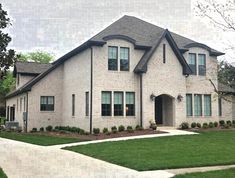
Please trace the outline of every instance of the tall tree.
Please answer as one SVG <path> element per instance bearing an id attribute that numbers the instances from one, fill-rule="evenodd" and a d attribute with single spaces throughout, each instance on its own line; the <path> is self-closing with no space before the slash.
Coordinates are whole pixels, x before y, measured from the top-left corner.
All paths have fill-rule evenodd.
<path id="1" fill-rule="evenodd" d="M 13 66 L 14 63 L 16 59 L 15 56 L 15 51 L 11 49 L 8 50 L 7 47 L 11 40 L 11 38 L 8 34 L 3 32 L 3 28 L 4 29 L 11 25 L 10 20 L 7 16 L 7 11 L 3 10 L 2 8 L 2 4 L 0 4 L 0 80 L 3 79 L 3 76 L 6 75 L 7 69 L 8 71 L 10 67 Z"/>
<path id="2" fill-rule="evenodd" d="M 235 89 L 235 67 L 234 67 L 230 64 L 225 61 L 221 61 L 218 66 L 218 78 L 219 82 L 220 82 L 231 87 Z"/>
<path id="3" fill-rule="evenodd" d="M 29 61 L 41 63 L 47 63 L 51 62 L 54 58 L 55 57 L 51 54 L 47 52 L 43 51 L 34 51 L 36 52 L 22 53 L 18 54 L 17 56 L 17 60 L 20 61 Z"/>

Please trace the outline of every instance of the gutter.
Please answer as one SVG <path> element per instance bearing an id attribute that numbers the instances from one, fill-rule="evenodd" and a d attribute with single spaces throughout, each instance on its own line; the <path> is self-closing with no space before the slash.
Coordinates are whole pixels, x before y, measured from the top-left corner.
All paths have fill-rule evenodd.
<path id="1" fill-rule="evenodd" d="M 143 93 L 142 78 L 142 74 L 140 74 L 140 126 L 143 127 L 143 103 L 142 99 Z"/>
<path id="2" fill-rule="evenodd" d="M 90 47 L 91 51 L 91 74 L 90 83 L 91 81 L 90 86 L 90 132 L 92 135 L 92 120 L 93 120 L 92 116 L 93 102 L 92 104 L 93 100 L 93 49 L 94 48 Z"/>
<path id="3" fill-rule="evenodd" d="M 25 128 L 26 133 L 28 130 L 28 91 L 26 94 L 26 115 Z"/>

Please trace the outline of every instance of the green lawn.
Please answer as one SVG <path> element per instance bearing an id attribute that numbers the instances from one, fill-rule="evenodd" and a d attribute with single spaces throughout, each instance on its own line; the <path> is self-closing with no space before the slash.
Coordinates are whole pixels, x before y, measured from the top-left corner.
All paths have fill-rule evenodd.
<path id="1" fill-rule="evenodd" d="M 226 169 L 226 170 L 210 171 L 206 172 L 192 173 L 185 174 L 181 175 L 174 176 L 174 178 L 234 178 L 235 176 L 235 169 Z"/>
<path id="2" fill-rule="evenodd" d="M 202 133 L 198 135 L 176 136 L 154 138 L 130 140 L 115 142 L 108 142 L 63 148 L 65 149 L 80 153 L 106 161 L 119 165 L 141 171 L 150 170 L 154 170 L 176 168 L 181 168 L 205 166 L 235 164 L 235 131 L 213 131 Z"/>
<path id="3" fill-rule="evenodd" d="M 7 178 L 7 177 L 1 168 L 0 169 L 0 178 Z"/>
<path id="4" fill-rule="evenodd" d="M 80 142 L 81 140 L 77 138 L 67 138 L 52 136 L 41 135 L 37 134 L 27 133 L 23 133 L 5 132 L 0 132 L 0 137 L 10 139 L 24 142 L 38 145 L 47 146 L 61 144 L 71 143 L 76 142 Z"/>

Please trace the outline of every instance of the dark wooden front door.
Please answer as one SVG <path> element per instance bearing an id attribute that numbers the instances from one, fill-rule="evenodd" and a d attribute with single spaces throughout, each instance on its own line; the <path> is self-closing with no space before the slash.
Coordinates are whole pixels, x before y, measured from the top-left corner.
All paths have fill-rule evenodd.
<path id="1" fill-rule="evenodd" d="M 155 120 L 157 124 L 163 124 L 162 109 L 162 98 L 163 97 L 159 96 L 155 98 Z"/>

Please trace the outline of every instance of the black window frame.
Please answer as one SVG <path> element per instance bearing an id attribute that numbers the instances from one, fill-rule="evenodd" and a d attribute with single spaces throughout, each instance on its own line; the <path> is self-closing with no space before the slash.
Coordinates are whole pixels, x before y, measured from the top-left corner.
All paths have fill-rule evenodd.
<path id="1" fill-rule="evenodd" d="M 127 100 L 126 96 L 127 96 L 128 93 L 129 93 L 133 94 L 134 98 L 134 104 L 127 104 L 127 102 L 125 102 L 126 108 L 126 116 L 135 116 L 135 107 L 136 103 L 135 98 L 135 92 L 130 92 L 126 92 L 125 99 Z"/>
<path id="2" fill-rule="evenodd" d="M 118 47 L 116 46 L 108 46 L 108 70 L 113 71 L 118 71 Z M 109 58 L 109 49 L 111 48 L 115 48 L 116 50 L 116 59 L 112 58 L 114 59 Z M 114 68 L 109 68 L 111 67 L 110 62 L 112 60 L 116 60 L 116 67 Z"/>
<path id="3" fill-rule="evenodd" d="M 119 54 L 120 58 L 120 71 L 129 71 L 130 69 L 130 48 L 128 47 L 120 47 L 120 56 Z M 125 59 L 121 59 L 121 49 L 127 49 L 128 51 L 128 61 L 127 65 L 128 63 L 128 68 L 126 68 L 124 67 L 123 69 L 122 60 L 127 60 Z"/>
<path id="4" fill-rule="evenodd" d="M 206 76 L 206 54 L 203 54 L 199 53 L 198 56 L 198 75 L 202 76 Z M 199 56 L 204 56 L 204 65 L 199 65 L 199 58 L 200 60 Z"/>
<path id="5" fill-rule="evenodd" d="M 193 73 L 191 74 L 193 75 L 197 75 L 197 54 L 195 53 L 189 53 L 188 59 L 188 64 Z M 194 55 L 195 57 L 195 65 L 189 63 L 189 60 L 190 56 L 189 58 L 190 55 Z"/>
<path id="6" fill-rule="evenodd" d="M 114 110 L 114 116 L 124 116 L 124 92 L 120 91 L 114 91 L 113 98 L 114 96 L 113 100 Z M 121 94 L 122 96 L 122 104 L 115 104 L 115 94 Z"/>
<path id="7" fill-rule="evenodd" d="M 40 96 L 40 111 L 54 111 L 55 109 L 55 96 Z M 53 98 L 53 104 L 48 104 L 48 99 L 49 97 Z M 46 99 L 46 104 L 42 104 L 42 98 L 45 97 Z"/>
<path id="8" fill-rule="evenodd" d="M 101 116 L 111 116 L 112 114 L 112 92 L 110 91 L 102 91 L 101 94 Z M 103 93 L 108 93 L 110 96 L 110 104 L 103 104 L 103 99 L 102 101 L 103 95 Z"/>
<path id="9" fill-rule="evenodd" d="M 220 96 L 218 99 L 218 110 L 219 114 L 218 112 L 219 116 L 222 116 L 223 112 L 222 111 L 222 98 Z"/>
<path id="10" fill-rule="evenodd" d="M 89 92 L 87 92 L 89 91 L 85 92 L 85 116 L 89 116 L 89 102 L 90 104 L 89 99 Z"/>
<path id="11" fill-rule="evenodd" d="M 75 94 L 72 94 L 72 116 L 75 116 Z"/>

